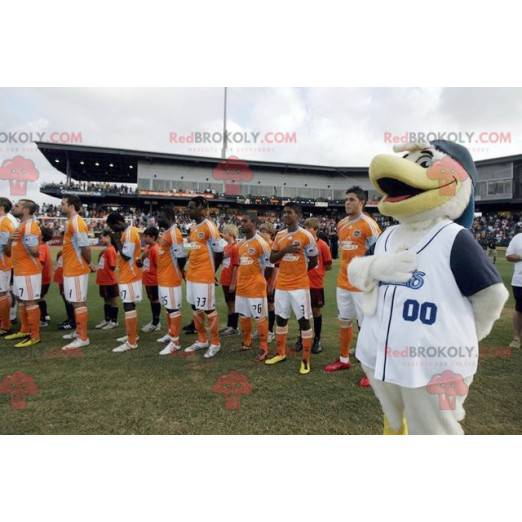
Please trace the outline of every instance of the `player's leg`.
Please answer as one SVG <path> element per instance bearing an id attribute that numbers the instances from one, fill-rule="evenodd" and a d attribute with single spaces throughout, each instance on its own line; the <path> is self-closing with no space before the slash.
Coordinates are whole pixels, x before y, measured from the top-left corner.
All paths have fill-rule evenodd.
<path id="1" fill-rule="evenodd" d="M 303 354 L 300 369 L 300 374 L 308 374 L 311 368 L 310 361 L 310 357 L 314 334 L 311 326 L 312 312 L 310 293 L 309 289 L 301 289 L 297 290 L 289 291 L 290 295 L 291 305 L 295 316 L 298 321 L 300 333 Z"/>
<path id="2" fill-rule="evenodd" d="M 311 298 L 312 312 L 314 324 L 314 338 L 312 348 L 312 353 L 316 354 L 322 351 L 321 341 L 322 325 L 322 309 L 325 303 L 324 292 L 324 288 L 317 288 L 313 289 L 310 289 Z"/>
<path id="3" fill-rule="evenodd" d="M 40 342 L 40 310 L 38 303 L 41 296 L 41 274 L 35 274 L 35 275 L 15 277 L 15 281 L 19 289 L 24 289 L 19 293 L 19 297 L 23 304 L 20 308 L 24 308 L 25 319 L 27 324 L 27 328 L 29 333 L 29 338 L 21 341 L 14 346 L 22 348 L 31 346 Z"/>
<path id="4" fill-rule="evenodd" d="M 41 322 L 41 326 L 44 327 L 48 326 L 48 321 L 49 319 L 47 305 L 45 298 L 50 286 L 49 284 L 42 284 L 41 297 L 38 303 L 40 310 Z"/>
<path id="5" fill-rule="evenodd" d="M 142 299 L 142 285 L 141 280 L 125 284 L 119 284 L 120 296 L 123 303 L 125 318 L 126 338 L 119 338 L 123 343 L 111 351 L 118 353 L 134 350 L 138 348 L 138 316 L 136 306 Z"/>
<path id="6" fill-rule="evenodd" d="M 26 305 L 28 294 L 28 290 L 25 276 L 13 276 L 13 288 L 17 304 L 20 327 L 19 331 L 5 336 L 5 340 L 27 339 L 30 335 L 30 329 L 26 307 Z"/>
<path id="7" fill-rule="evenodd" d="M 235 292 L 230 291 L 229 286 L 222 286 L 223 290 L 224 296 L 228 311 L 227 322 L 227 326 L 218 332 L 223 336 L 236 335 L 238 332 L 238 314 L 235 309 Z"/>
<path id="8" fill-rule="evenodd" d="M 10 331 L 11 327 L 10 311 L 11 305 L 10 289 L 11 283 L 11 270 L 7 270 L 5 271 L 0 271 L 0 335 L 6 335 Z"/>
<path id="9" fill-rule="evenodd" d="M 512 321 L 513 327 L 513 339 L 509 345 L 510 348 L 520 348 L 521 344 L 522 326 L 522 287 L 513 286 L 512 288 L 515 301 L 515 309 L 513 313 Z"/>
<path id="10" fill-rule="evenodd" d="M 197 340 L 185 349 L 185 352 L 193 352 L 199 350 L 208 348 L 209 346 L 207 333 L 205 327 L 205 312 L 202 306 L 207 297 L 201 292 L 201 287 L 196 283 L 187 280 L 186 287 L 186 298 L 192 309 L 192 315 L 195 329 L 197 333 Z"/>
<path id="11" fill-rule="evenodd" d="M 239 324 L 240 328 L 242 345 L 241 348 L 242 351 L 250 350 L 252 347 L 253 336 L 252 335 L 252 317 L 250 309 L 250 301 L 248 297 L 246 297 L 235 295 L 235 310 L 239 316 Z"/>
<path id="12" fill-rule="evenodd" d="M 159 298 L 160 302 L 165 308 L 167 316 L 168 334 L 168 344 L 158 353 L 161 355 L 169 355 L 181 349 L 180 343 L 181 323 L 182 318 L 181 313 L 182 293 L 180 285 L 176 287 L 158 287 Z"/>
<path id="13" fill-rule="evenodd" d="M 101 329 L 109 323 L 111 319 L 110 310 L 110 299 L 108 298 L 106 289 L 107 289 L 109 285 L 99 285 L 99 296 L 103 299 L 104 305 L 103 304 L 104 312 L 104 319 L 99 323 L 95 325 L 95 329 Z"/>
<path id="14" fill-rule="evenodd" d="M 64 276 L 64 293 L 67 300 L 74 308 L 74 315 L 76 327 L 76 337 L 68 344 L 63 347 L 62 350 L 78 349 L 90 345 L 88 334 L 88 311 L 87 304 L 88 274 L 83 274 L 78 276 Z"/>
<path id="15" fill-rule="evenodd" d="M 150 303 L 152 318 L 151 322 L 142 327 L 142 331 L 147 333 L 152 332 L 159 331 L 161 327 L 160 323 L 161 305 L 159 301 L 158 286 L 145 286 L 148 299 Z"/>
<path id="16" fill-rule="evenodd" d="M 268 311 L 267 298 L 261 298 L 256 300 L 256 303 L 251 306 L 255 306 L 255 319 L 257 324 L 257 328 L 259 341 L 259 347 L 261 351 L 256 358 L 256 361 L 260 362 L 266 360 L 269 352 L 268 337 L 269 332 Z"/>
<path id="17" fill-rule="evenodd" d="M 203 356 L 206 358 L 212 358 L 220 351 L 221 347 L 219 332 L 219 320 L 215 302 L 215 288 L 214 284 L 208 284 L 206 290 L 207 296 L 205 313 L 207 318 L 210 337 L 210 346 Z"/>
<path id="18" fill-rule="evenodd" d="M 268 343 L 272 342 L 275 337 L 274 331 L 275 319 L 275 302 L 274 304 L 275 291 L 267 293 L 268 311 L 268 327 L 269 331 L 268 336 Z"/>
<path id="19" fill-rule="evenodd" d="M 286 358 L 286 350 L 288 331 L 288 319 L 290 318 L 291 306 L 290 292 L 282 290 L 276 289 L 274 298 L 275 304 L 276 327 L 275 328 L 277 352 L 277 355 L 269 359 L 265 360 L 265 363 L 271 365 L 284 361 Z"/>

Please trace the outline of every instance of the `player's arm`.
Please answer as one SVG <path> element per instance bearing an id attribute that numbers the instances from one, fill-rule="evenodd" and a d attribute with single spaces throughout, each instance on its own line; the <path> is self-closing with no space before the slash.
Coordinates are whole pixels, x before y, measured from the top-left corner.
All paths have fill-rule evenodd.
<path id="1" fill-rule="evenodd" d="M 225 241 L 220 237 L 219 233 L 216 228 L 216 230 L 209 230 L 211 250 L 212 250 L 214 258 L 214 263 L 215 271 L 216 273 L 221 264 L 223 260 L 224 256 L 224 251 Z"/>
<path id="2" fill-rule="evenodd" d="M 514 239 L 513 239 L 508 246 L 508 247 L 506 251 L 506 260 L 509 262 L 515 263 L 521 261 L 522 261 L 522 256 L 519 256 L 521 255 L 515 253 L 515 250 Z"/>
<path id="3" fill-rule="evenodd" d="M 134 249 L 134 245 L 129 242 L 122 243 L 120 238 L 115 232 L 111 237 L 112 242 L 117 251 L 125 261 L 128 261 L 133 257 L 128 255 L 130 249 L 128 245 L 130 244 L 132 246 L 132 250 Z M 127 247 L 125 250 L 125 245 Z"/>
<path id="4" fill-rule="evenodd" d="M 11 249 L 10 234 L 8 230 L 4 230 L 0 231 L 0 251 L 2 251 L 6 256 L 10 257 L 11 255 Z"/>
<path id="5" fill-rule="evenodd" d="M 39 258 L 40 254 L 39 246 L 40 240 L 40 236 L 35 234 L 28 234 L 23 236 L 23 241 L 24 245 L 27 251 L 32 257 Z"/>
<path id="6" fill-rule="evenodd" d="M 279 261 L 288 253 L 297 253 L 300 249 L 300 245 L 291 243 L 279 250 L 277 248 L 278 245 L 275 240 L 270 256 L 270 263 L 275 263 Z"/>
<path id="7" fill-rule="evenodd" d="M 183 246 L 183 238 L 181 234 L 178 229 L 177 239 L 176 243 L 172 243 L 166 242 L 171 250 L 172 254 L 176 259 L 179 269 L 183 275 L 188 258 L 185 250 Z M 164 240 L 167 241 L 167 239 Z"/>
<path id="8" fill-rule="evenodd" d="M 324 243 L 321 243 L 321 251 L 323 263 L 324 270 L 329 272 L 332 268 L 332 264 L 333 262 L 330 249 L 328 245 Z"/>
<path id="9" fill-rule="evenodd" d="M 308 260 L 308 271 L 313 270 L 318 264 L 318 257 L 319 253 L 317 245 L 315 241 L 310 237 L 307 242 L 304 246 L 304 252 Z"/>

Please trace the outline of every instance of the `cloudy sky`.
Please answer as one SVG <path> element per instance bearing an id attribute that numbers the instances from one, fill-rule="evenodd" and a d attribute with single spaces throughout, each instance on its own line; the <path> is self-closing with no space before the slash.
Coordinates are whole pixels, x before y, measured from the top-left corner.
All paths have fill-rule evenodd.
<path id="1" fill-rule="evenodd" d="M 342 166 L 366 166 L 375 154 L 391 150 L 392 140 L 403 140 L 406 133 L 439 133 L 441 137 L 456 139 L 470 148 L 475 159 L 480 159 L 522 153 L 522 89 L 420 88 L 231 88 L 228 92 L 228 129 L 238 142 L 229 146 L 228 154 L 250 159 Z M 40 175 L 39 180 L 28 185 L 28 194 L 42 202 L 38 192 L 40 182 L 63 179 L 43 158 L 31 143 L 20 143 L 32 131 L 34 140 L 73 140 L 81 144 L 220 157 L 222 145 L 218 134 L 223 129 L 223 89 L 213 88 L 109 89 L 75 88 L 0 89 L 0 166 L 15 156 L 22 156 L 33 160 Z M 185 142 L 198 133 L 207 132 L 214 142 L 205 144 Z M 9 181 L 0 181 L 0 192 L 10 191 Z M 277 139 L 283 143 L 267 143 Z"/>

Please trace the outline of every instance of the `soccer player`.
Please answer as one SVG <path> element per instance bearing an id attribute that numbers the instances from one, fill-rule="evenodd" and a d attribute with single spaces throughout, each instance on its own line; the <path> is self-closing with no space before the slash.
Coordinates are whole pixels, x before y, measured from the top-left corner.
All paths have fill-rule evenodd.
<path id="1" fill-rule="evenodd" d="M 268 321 L 269 321 L 268 343 L 272 342 L 274 338 L 275 310 L 274 298 L 275 292 L 275 282 L 277 275 L 277 270 L 278 268 L 274 263 L 268 262 L 265 269 L 265 278 L 267 282 Z M 260 224 L 258 231 L 262 238 L 263 237 L 271 249 L 275 235 L 275 231 L 273 225 L 268 222 Z"/>
<path id="2" fill-rule="evenodd" d="M 221 349 L 218 327 L 218 316 L 215 301 L 215 275 L 223 258 L 224 242 L 220 237 L 218 230 L 215 224 L 208 219 L 208 202 L 204 197 L 198 196 L 190 200 L 188 206 L 189 216 L 195 222 L 191 227 L 189 235 L 189 246 L 190 250 L 186 280 L 187 301 L 192 306 L 194 323 L 197 333 L 197 341 L 185 349 L 186 353 L 208 348 L 204 355 L 205 358 L 210 358 L 215 356 Z M 205 327 L 205 317 L 207 318 L 210 331 L 210 346 Z"/>
<path id="3" fill-rule="evenodd" d="M 64 292 L 63 277 L 63 258 L 61 250 L 57 252 L 55 270 L 53 280 L 58 286 L 60 295 L 64 303 L 67 319 L 58 325 L 58 330 L 75 330 L 76 328 L 74 316 L 74 308 L 71 303 L 66 300 Z M 63 237 L 63 231 L 62 233 L 62 239 Z"/>
<path id="4" fill-rule="evenodd" d="M 10 310 L 11 304 L 10 291 L 12 271 L 12 258 L 6 254 L 5 248 L 8 242 L 10 236 L 18 226 L 18 222 L 11 212 L 12 204 L 10 200 L 6 198 L 0 197 L 0 335 L 4 335 L 8 334 L 11 328 Z"/>
<path id="5" fill-rule="evenodd" d="M 159 331 L 161 327 L 160 321 L 161 305 L 159 301 L 158 290 L 158 253 L 159 247 L 157 243 L 159 231 L 156 227 L 150 226 L 143 231 L 143 240 L 146 246 L 142 255 L 141 262 L 143 273 L 143 284 L 145 287 L 146 293 L 150 303 L 152 315 L 152 321 L 142 327 L 141 331 L 146 333 Z"/>
<path id="6" fill-rule="evenodd" d="M 158 292 L 160 301 L 166 310 L 168 329 L 168 334 L 157 341 L 169 343 L 158 353 L 162 355 L 169 355 L 181 349 L 180 342 L 182 291 L 181 287 L 186 259 L 186 255 L 183 245 L 183 238 L 180 230 L 175 223 L 175 213 L 173 207 L 162 207 L 157 216 L 158 225 L 164 230 L 159 241 L 158 260 Z"/>
<path id="7" fill-rule="evenodd" d="M 122 343 L 111 351 L 118 353 L 138 349 L 137 320 L 136 304 L 142 301 L 142 274 L 137 262 L 141 254 L 141 243 L 138 229 L 132 225 L 127 225 L 124 218 L 121 214 L 114 212 L 107 216 L 107 225 L 114 233 L 112 240 L 118 253 L 117 268 L 117 275 L 119 290 L 125 313 L 125 323 L 127 335 L 117 340 Z"/>
<path id="8" fill-rule="evenodd" d="M 40 302 L 38 302 L 40 310 L 41 323 L 41 327 L 47 327 L 50 317 L 48 316 L 47 305 L 45 298 L 50 286 L 52 278 L 52 261 L 50 249 L 47 243 L 53 238 L 53 230 L 47 227 L 41 227 L 41 242 L 39 246 L 39 259 L 42 266 L 42 285 Z"/>
<path id="9" fill-rule="evenodd" d="M 310 297 L 308 271 L 316 267 L 318 253 L 316 243 L 312 235 L 307 231 L 298 225 L 302 210 L 299 205 L 290 202 L 285 205 L 283 211 L 283 220 L 287 227 L 276 234 L 270 258 L 271 263 L 280 262 L 275 287 L 276 340 L 277 346 L 277 355 L 265 361 L 265 364 L 276 364 L 286 359 L 286 347 L 288 331 L 288 323 L 292 310 L 299 324 L 303 348 L 303 354 L 299 374 L 306 374 L 310 373 L 310 354 L 312 346 L 313 334 L 310 322 L 312 315 Z"/>
<path id="10" fill-rule="evenodd" d="M 325 366 L 325 372 L 333 372 L 351 368 L 349 354 L 353 337 L 353 329 L 352 322 L 355 318 L 360 324 L 362 321 L 361 292 L 352 285 L 348 279 L 348 265 L 354 257 L 365 255 L 368 249 L 374 245 L 381 231 L 377 223 L 370 217 L 363 213 L 367 200 L 367 192 L 356 185 L 347 190 L 345 200 L 345 209 L 347 216 L 338 223 L 337 232 L 341 254 L 341 259 L 337 282 L 336 294 L 340 332 L 340 357 L 335 361 Z"/>
<path id="11" fill-rule="evenodd" d="M 238 315 L 235 310 L 235 290 L 237 274 L 237 270 L 239 265 L 239 253 L 237 240 L 238 230 L 236 226 L 232 224 L 226 224 L 222 230 L 223 237 L 227 243 L 224 249 L 220 280 L 223 289 L 225 301 L 228 309 L 228 317 L 227 326 L 219 331 L 222 336 L 236 335 L 238 332 Z"/>
<path id="12" fill-rule="evenodd" d="M 322 327 L 322 315 L 321 310 L 325 303 L 324 284 L 324 278 L 325 272 L 331 270 L 332 266 L 332 256 L 328 244 L 317 236 L 319 228 L 319 220 L 316 218 L 309 218 L 304 223 L 304 228 L 311 233 L 316 242 L 318 251 L 318 262 L 316 267 L 308 272 L 310 283 L 310 291 L 312 311 L 314 323 L 314 339 L 312 347 L 312 353 L 316 354 L 322 351 L 321 343 L 320 343 Z M 302 342 L 295 348 L 298 352 L 302 347 Z"/>
<path id="13" fill-rule="evenodd" d="M 90 343 L 88 335 L 88 318 L 87 297 L 91 257 L 90 245 L 88 235 L 88 227 L 84 220 L 79 214 L 82 207 L 80 198 L 74 195 L 64 196 L 61 202 L 61 213 L 67 217 L 62 251 L 64 284 L 64 296 L 74 307 L 76 331 L 70 334 L 66 334 L 64 338 L 73 339 L 70 343 L 64 346 L 61 350 L 72 350 L 88 346 Z"/>
<path id="14" fill-rule="evenodd" d="M 105 247 L 99 256 L 97 267 L 92 266 L 91 269 L 96 269 L 96 283 L 99 287 L 99 295 L 104 301 L 104 320 L 99 323 L 95 326 L 96 329 L 109 330 L 118 327 L 118 306 L 117 301 L 119 293 L 115 271 L 116 271 L 117 255 L 116 250 L 112 243 L 112 235 L 110 230 L 104 229 L 100 236 L 100 242 Z"/>
<path id="15" fill-rule="evenodd" d="M 257 215 L 253 212 L 247 212 L 241 219 L 241 232 L 245 234 L 245 239 L 239 243 L 239 258 L 240 262 L 237 277 L 237 284 L 235 296 L 235 310 L 240 316 L 240 325 L 242 336 L 242 350 L 250 350 L 252 346 L 252 319 L 256 320 L 260 351 L 255 360 L 260 362 L 266 360 L 268 355 L 268 323 L 267 314 L 268 310 L 267 299 L 267 283 L 265 277 L 265 268 L 270 258 L 270 248 L 268 244 L 256 230 Z"/>
<path id="16" fill-rule="evenodd" d="M 41 296 L 41 276 L 42 268 L 39 259 L 40 228 L 35 220 L 34 215 L 38 209 L 38 205 L 33 200 L 21 199 L 14 206 L 12 210 L 13 216 L 20 220 L 19 226 L 11 233 L 4 250 L 7 255 L 12 257 L 14 277 L 13 284 L 19 305 L 18 309 L 20 320 L 20 331 L 4 337 L 6 340 L 23 339 L 14 346 L 20 348 L 32 346 L 40 342 L 40 310 L 38 303 Z"/>

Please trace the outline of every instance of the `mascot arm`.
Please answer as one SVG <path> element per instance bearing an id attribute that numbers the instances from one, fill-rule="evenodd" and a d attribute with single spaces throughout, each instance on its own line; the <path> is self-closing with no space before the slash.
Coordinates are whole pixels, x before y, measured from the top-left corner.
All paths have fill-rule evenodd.
<path id="1" fill-rule="evenodd" d="M 478 339 L 483 339 L 490 333 L 495 321 L 499 318 L 504 305 L 509 295 L 498 272 L 486 255 L 483 250 L 473 237 L 469 230 L 463 229 L 457 235 L 453 244 L 450 257 L 450 265 L 456 282 L 462 294 L 469 299 L 472 305 Z"/>

